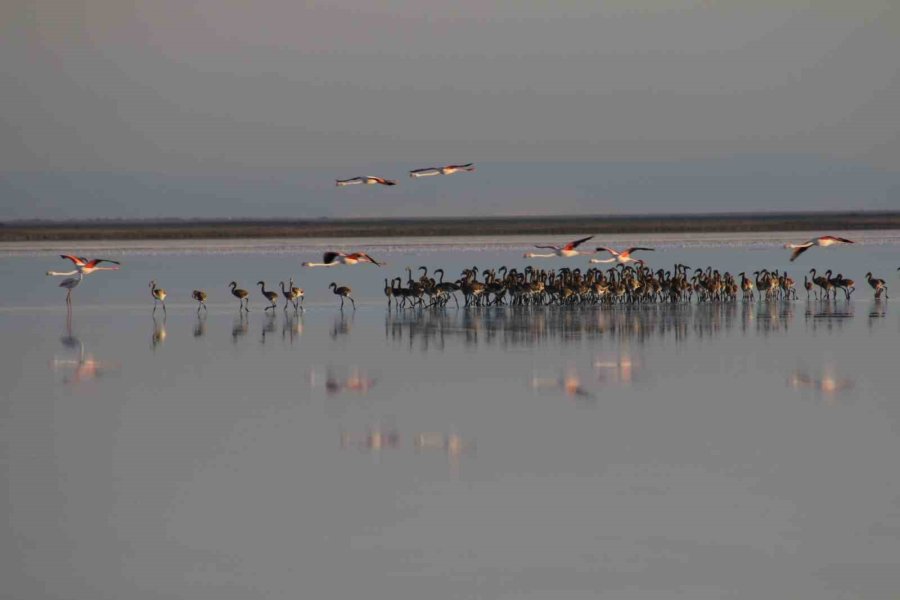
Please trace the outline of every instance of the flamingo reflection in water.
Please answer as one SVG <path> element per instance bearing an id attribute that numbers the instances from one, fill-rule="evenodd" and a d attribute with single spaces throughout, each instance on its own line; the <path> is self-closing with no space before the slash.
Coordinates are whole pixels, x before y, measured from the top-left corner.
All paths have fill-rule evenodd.
<path id="1" fill-rule="evenodd" d="M 50 367 L 54 371 L 63 373 L 62 383 L 69 385 L 92 382 L 106 374 L 120 371 L 120 364 L 116 362 L 96 360 L 93 355 L 87 352 L 81 339 L 73 334 L 71 316 L 66 319 L 66 330 L 60 341 L 66 349 L 76 351 L 76 358 L 54 358 L 50 363 Z"/>
<path id="2" fill-rule="evenodd" d="M 812 376 L 806 369 L 798 369 L 789 376 L 787 383 L 789 387 L 799 390 L 811 390 L 823 398 L 826 405 L 834 407 L 837 403 L 837 397 L 853 388 L 855 384 L 854 380 L 838 376 L 833 365 L 829 364 L 824 366 L 819 377 Z"/>
<path id="3" fill-rule="evenodd" d="M 432 450 L 437 450 L 445 452 L 450 466 L 451 474 L 455 479 L 460 474 L 461 460 L 464 455 L 473 455 L 475 451 L 475 442 L 471 440 L 466 440 L 456 433 L 452 432 L 446 434 L 439 432 L 423 432 L 414 436 L 414 447 L 417 453 Z"/>
<path id="4" fill-rule="evenodd" d="M 587 390 L 582 384 L 582 380 L 575 368 L 570 366 L 566 370 L 557 377 L 541 377 L 533 376 L 531 382 L 532 389 L 536 391 L 547 390 L 562 391 L 567 398 L 574 400 L 578 404 L 584 404 L 588 403 L 593 404 L 596 398 L 594 394 Z"/>

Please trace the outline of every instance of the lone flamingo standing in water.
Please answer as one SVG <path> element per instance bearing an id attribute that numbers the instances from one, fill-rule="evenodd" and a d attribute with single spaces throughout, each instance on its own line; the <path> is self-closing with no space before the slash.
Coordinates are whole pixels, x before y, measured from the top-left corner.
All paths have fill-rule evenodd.
<path id="1" fill-rule="evenodd" d="M 67 309 L 71 312 L 72 303 L 71 296 L 72 290 L 79 285 L 83 279 L 84 275 L 83 273 L 79 272 L 76 277 L 68 278 L 62 281 L 59 286 L 67 289 L 66 301 Z"/>
<path id="2" fill-rule="evenodd" d="M 152 280 L 149 285 L 151 290 L 151 294 L 154 299 L 154 305 L 153 312 L 155 313 L 157 306 L 157 301 L 161 302 L 164 310 L 164 314 L 166 313 L 165 298 L 167 297 L 167 293 L 164 289 L 157 287 L 155 280 Z"/>
<path id="3" fill-rule="evenodd" d="M 542 254 L 530 252 L 524 254 L 524 258 L 547 257 L 564 257 L 568 258 L 585 254 L 592 254 L 588 252 L 582 252 L 576 249 L 581 244 L 593 238 L 595 236 L 589 236 L 584 238 L 570 242 L 563 247 L 548 245 L 535 245 L 536 248 L 549 249 L 554 252 Z"/>
<path id="4" fill-rule="evenodd" d="M 332 290 L 334 294 L 341 297 L 341 304 L 340 308 L 343 309 L 344 303 L 344 298 L 350 299 L 355 311 L 355 302 L 351 295 L 352 291 L 350 287 L 344 286 L 338 287 L 333 281 L 329 286 Z"/>
<path id="5" fill-rule="evenodd" d="M 786 243 L 783 248 L 794 249 L 790 259 L 791 262 L 795 261 L 798 256 L 814 246 L 826 247 L 839 244 L 854 244 L 855 242 L 845 238 L 828 235 L 806 241 L 800 244 Z"/>

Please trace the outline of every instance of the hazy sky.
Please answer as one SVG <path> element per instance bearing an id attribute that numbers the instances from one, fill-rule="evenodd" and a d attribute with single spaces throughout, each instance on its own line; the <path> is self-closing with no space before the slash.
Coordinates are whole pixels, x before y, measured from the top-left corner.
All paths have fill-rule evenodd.
<path id="1" fill-rule="evenodd" d="M 723 210 L 771 209 L 792 208 L 900 208 L 900 3 L 879 0 L 833 1 L 614 0 L 607 2 L 362 1 L 300 2 L 293 0 L 6 0 L 0 7 L 0 218 L 74 216 L 93 208 L 118 216 L 235 216 L 492 213 Z M 406 169 L 456 161 L 479 161 L 479 171 L 422 185 L 405 178 Z M 333 190 L 333 178 L 379 173 L 402 178 L 397 189 Z M 734 196 L 718 170 L 724 163 L 739 176 L 734 185 L 760 187 Z M 643 192 L 628 187 L 638 174 Z"/>

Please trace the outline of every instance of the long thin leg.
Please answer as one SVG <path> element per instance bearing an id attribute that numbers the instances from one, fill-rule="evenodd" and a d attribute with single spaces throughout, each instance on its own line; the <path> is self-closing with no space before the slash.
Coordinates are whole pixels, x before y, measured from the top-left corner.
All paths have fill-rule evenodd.
<path id="1" fill-rule="evenodd" d="M 340 308 L 343 309 L 344 303 L 344 298 L 345 297 L 341 296 L 341 303 Z"/>
<path id="2" fill-rule="evenodd" d="M 157 308 L 157 302 L 155 298 L 154 301 L 153 311 L 154 315 Z"/>
<path id="3" fill-rule="evenodd" d="M 165 303 L 166 302 L 162 301 L 162 306 L 164 310 L 164 314 L 166 314 L 167 313 Z"/>
<path id="4" fill-rule="evenodd" d="M 353 300 L 352 296 L 348 296 L 349 300 L 350 299 L 354 310 L 356 310 L 354 298 Z"/>

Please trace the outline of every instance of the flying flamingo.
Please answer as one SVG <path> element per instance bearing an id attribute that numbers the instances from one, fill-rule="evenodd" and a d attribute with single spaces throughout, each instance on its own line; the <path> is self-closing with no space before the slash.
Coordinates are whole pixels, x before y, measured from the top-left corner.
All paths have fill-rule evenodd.
<path id="1" fill-rule="evenodd" d="M 540 254 L 531 252 L 523 254 L 525 258 L 546 257 L 565 257 L 567 258 L 590 253 L 581 252 L 576 249 L 580 244 L 593 238 L 595 236 L 590 236 L 570 242 L 563 247 L 544 245 L 535 245 L 536 248 L 549 249 L 554 251 L 552 253 Z"/>
<path id="2" fill-rule="evenodd" d="M 352 185 L 364 184 L 369 185 L 378 184 L 386 186 L 392 186 L 396 185 L 396 181 L 391 180 L 379 177 L 370 176 L 358 177 L 342 180 L 336 179 L 336 186 L 341 187 Z"/>
<path id="3" fill-rule="evenodd" d="M 436 167 L 417 169 L 409 172 L 409 177 L 413 178 L 417 178 L 441 175 L 448 175 L 460 172 L 472 172 L 476 170 L 472 163 L 466 163 L 468 164 L 456 165 L 447 165 L 443 167 Z"/>
<path id="4" fill-rule="evenodd" d="M 96 271 L 105 270 L 111 271 L 119 269 L 120 262 L 108 259 L 95 259 L 89 260 L 85 258 L 72 255 L 60 255 L 60 257 L 72 261 L 76 268 L 75 270 L 68 272 L 62 272 L 48 271 L 46 275 L 61 276 L 68 276 L 80 273 L 88 275 Z M 117 265 L 112 267 L 102 267 L 97 265 L 104 262 L 108 262 Z"/>
<path id="5" fill-rule="evenodd" d="M 845 238 L 828 235 L 806 241 L 800 244 L 788 243 L 784 245 L 784 248 L 794 249 L 789 261 L 793 262 L 801 254 L 814 246 L 826 247 L 839 244 L 854 244 L 855 242 Z"/>
<path id="6" fill-rule="evenodd" d="M 377 261 L 365 253 L 360 252 L 349 254 L 329 251 L 323 254 L 323 262 L 319 263 L 311 262 L 303 262 L 301 266 L 308 267 L 331 267 L 340 264 L 351 265 L 355 265 L 359 263 L 371 263 L 381 267 L 385 264 Z"/>
<path id="7" fill-rule="evenodd" d="M 634 251 L 654 251 L 654 248 L 636 247 L 632 247 L 620 252 L 608 247 L 597 247 L 596 252 L 604 251 L 611 254 L 613 258 L 607 259 L 590 259 L 590 263 L 609 263 L 616 262 L 621 264 L 625 264 L 631 262 L 642 262 L 638 259 L 635 259 L 630 256 Z"/>

